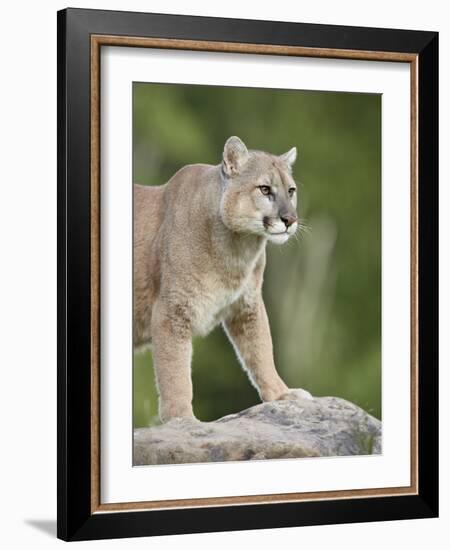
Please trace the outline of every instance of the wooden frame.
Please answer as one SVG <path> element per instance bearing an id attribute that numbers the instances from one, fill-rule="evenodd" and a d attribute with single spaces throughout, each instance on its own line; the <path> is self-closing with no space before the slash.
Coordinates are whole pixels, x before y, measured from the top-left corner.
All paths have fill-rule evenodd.
<path id="1" fill-rule="evenodd" d="M 336 522 L 380 520 L 436 516 L 437 510 L 437 34 L 428 32 L 351 28 L 328 26 L 69 9 L 58 13 L 58 265 L 59 269 L 58 376 L 58 536 L 66 540 L 317 524 Z M 100 80 L 100 48 L 105 45 L 300 56 L 394 61 L 411 64 L 411 476 L 411 487 L 249 496 L 111 504 L 100 503 L 99 393 L 100 229 L 100 123 L 99 114 Z"/>

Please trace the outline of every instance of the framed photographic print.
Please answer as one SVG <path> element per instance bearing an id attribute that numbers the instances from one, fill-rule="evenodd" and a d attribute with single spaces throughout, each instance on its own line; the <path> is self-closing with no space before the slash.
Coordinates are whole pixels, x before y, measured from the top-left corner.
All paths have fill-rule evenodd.
<path id="1" fill-rule="evenodd" d="M 438 515 L 437 227 L 438 37 L 434 32 L 350 27 L 76 9 L 58 12 L 58 537 L 75 540 L 430 517 Z"/>

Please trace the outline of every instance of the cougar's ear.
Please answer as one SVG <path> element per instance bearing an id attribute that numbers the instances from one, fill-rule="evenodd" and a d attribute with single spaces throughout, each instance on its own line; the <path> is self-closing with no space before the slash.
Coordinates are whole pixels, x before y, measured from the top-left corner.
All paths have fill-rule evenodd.
<path id="1" fill-rule="evenodd" d="M 294 147 L 289 150 L 289 151 L 285 153 L 280 156 L 281 160 L 282 160 L 287 163 L 289 167 L 292 167 L 296 160 L 297 156 L 297 149 L 298 148 Z"/>
<path id="2" fill-rule="evenodd" d="M 226 141 L 224 148 L 222 166 L 225 174 L 230 177 L 239 173 L 248 160 L 249 154 L 247 148 L 240 138 L 233 136 Z"/>

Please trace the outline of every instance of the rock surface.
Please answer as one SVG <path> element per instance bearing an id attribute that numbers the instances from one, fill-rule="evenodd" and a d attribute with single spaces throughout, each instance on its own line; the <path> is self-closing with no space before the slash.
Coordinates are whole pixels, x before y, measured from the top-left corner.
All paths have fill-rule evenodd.
<path id="1" fill-rule="evenodd" d="M 379 454 L 381 450 L 381 422 L 357 406 L 343 399 L 332 397 L 322 397 L 311 400 L 285 400 L 262 403 L 241 412 L 223 417 L 214 422 L 204 423 L 190 419 L 175 419 L 163 425 L 149 428 L 139 428 L 134 431 L 134 465 L 196 463 L 249 460 Z"/>

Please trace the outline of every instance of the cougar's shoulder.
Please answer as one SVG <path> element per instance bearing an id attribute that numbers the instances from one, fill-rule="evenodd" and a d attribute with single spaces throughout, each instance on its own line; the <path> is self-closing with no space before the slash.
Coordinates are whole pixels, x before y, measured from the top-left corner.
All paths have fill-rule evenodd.
<path id="1" fill-rule="evenodd" d="M 176 172 L 170 179 L 164 187 L 166 196 L 167 204 L 172 204 L 183 209 L 190 203 L 198 199 L 197 194 L 198 193 L 204 196 L 208 193 L 208 185 L 211 184 L 218 175 L 219 167 L 207 164 L 191 164 L 183 167 Z"/>

